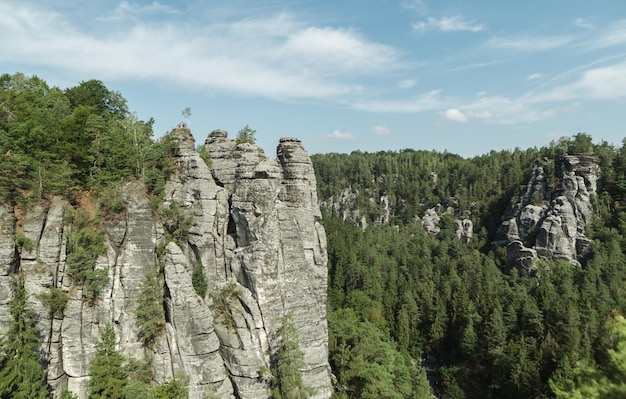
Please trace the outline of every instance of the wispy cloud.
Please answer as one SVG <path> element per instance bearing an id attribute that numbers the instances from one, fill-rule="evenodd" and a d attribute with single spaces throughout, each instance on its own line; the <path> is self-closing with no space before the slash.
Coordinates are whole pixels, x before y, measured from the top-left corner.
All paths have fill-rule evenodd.
<path id="1" fill-rule="evenodd" d="M 593 28 L 593 24 L 586 18 L 578 17 L 573 20 L 573 22 L 574 26 L 585 29 L 591 29 Z"/>
<path id="2" fill-rule="evenodd" d="M 437 110 L 445 107 L 450 104 L 450 100 L 441 96 L 441 90 L 434 90 L 423 94 L 415 98 L 408 99 L 388 100 L 378 100 L 356 101 L 352 104 L 352 108 L 364 111 L 384 113 L 412 113 L 421 112 L 429 110 Z"/>
<path id="3" fill-rule="evenodd" d="M 491 112 L 485 110 L 481 111 L 474 111 L 470 110 L 466 111 L 462 111 L 456 108 L 451 108 L 442 113 L 445 119 L 461 123 L 465 123 L 472 119 L 487 119 L 492 117 Z"/>
<path id="4" fill-rule="evenodd" d="M 403 0 L 401 3 L 401 7 L 407 9 L 416 11 L 420 13 L 426 11 L 427 7 L 424 1 L 420 0 Z"/>
<path id="5" fill-rule="evenodd" d="M 484 25 L 480 24 L 473 20 L 469 20 L 461 16 L 455 16 L 438 18 L 428 17 L 426 21 L 415 22 L 412 26 L 415 31 L 425 32 L 431 30 L 439 30 L 445 32 L 454 32 L 463 31 L 478 32 L 487 29 Z"/>
<path id="6" fill-rule="evenodd" d="M 373 125 L 372 130 L 376 135 L 380 135 L 382 136 L 391 134 L 391 130 L 386 126 L 381 125 L 377 126 L 374 126 Z"/>
<path id="7" fill-rule="evenodd" d="M 513 38 L 496 36 L 489 39 L 486 43 L 487 47 L 502 49 L 507 49 L 517 51 L 542 51 L 549 50 L 561 47 L 573 42 L 575 37 L 571 35 L 559 35 L 557 36 L 537 36 L 517 37 Z"/>
<path id="8" fill-rule="evenodd" d="M 599 48 L 603 48 L 626 44 L 626 19 L 624 19 L 619 21 L 615 22 L 608 26 L 608 28 L 595 37 L 587 41 L 586 45 L 589 50 L 594 50 Z"/>
<path id="9" fill-rule="evenodd" d="M 525 78 L 529 81 L 540 79 L 544 76 L 543 74 L 539 73 L 534 73 L 529 75 Z"/>
<path id="10" fill-rule="evenodd" d="M 331 133 L 326 135 L 327 138 L 338 140 L 352 140 L 356 137 L 353 134 L 349 133 L 342 132 L 338 130 L 335 130 Z"/>
<path id="11" fill-rule="evenodd" d="M 599 67 L 591 67 L 581 70 L 577 69 L 577 73 L 574 77 L 572 72 L 567 73 L 567 81 L 555 78 L 552 86 L 546 86 L 538 90 L 533 90 L 516 97 L 510 97 L 484 94 L 472 101 L 464 103 L 457 99 L 456 105 L 448 107 L 442 114 L 445 119 L 461 123 L 466 123 L 478 119 L 497 124 L 528 124 L 552 118 L 559 114 L 574 112 L 582 106 L 580 101 L 585 99 L 604 100 L 617 100 L 626 98 L 626 60 L 620 63 Z"/>
<path id="12" fill-rule="evenodd" d="M 417 80 L 413 79 L 406 79 L 398 82 L 398 87 L 403 88 L 401 89 L 406 89 L 414 87 L 417 83 Z"/>
<path id="13" fill-rule="evenodd" d="M 491 61 L 487 61 L 468 64 L 465 64 L 448 69 L 448 71 L 452 72 L 456 72 L 461 71 L 472 69 L 481 68 L 494 65 L 500 64 L 505 61 L 501 60 L 493 60 Z"/>
<path id="14" fill-rule="evenodd" d="M 156 1 L 149 4 L 144 5 L 123 1 L 118 4 L 116 8 L 98 19 L 102 21 L 123 21 L 129 19 L 134 19 L 149 15 L 163 14 L 170 15 L 178 15 L 182 14 L 181 11 L 167 5 L 164 5 Z"/>
<path id="15" fill-rule="evenodd" d="M 285 13 L 228 22 L 200 24 L 171 17 L 158 23 L 149 23 L 140 18 L 131 18 L 127 24 L 112 22 L 108 31 L 100 29 L 97 35 L 79 27 L 56 12 L 23 3 L 0 1 L 0 30 L 5 40 L 0 40 L 0 62 L 30 64 L 56 69 L 81 76 L 97 76 L 103 79 L 139 79 L 163 82 L 211 92 L 228 92 L 242 95 L 285 100 L 303 98 L 338 98 L 355 95 L 362 91 L 361 85 L 348 83 L 356 76 L 366 76 L 397 68 L 400 53 L 393 47 L 366 39 L 355 30 L 311 25 Z M 176 10 L 156 2 L 144 7 L 124 2 L 109 14 L 109 18 L 123 18 L 127 15 L 138 15 L 144 12 L 158 12 L 163 15 L 176 14 Z"/>
<path id="16" fill-rule="evenodd" d="M 589 69 L 583 72 L 581 76 L 572 82 L 563 84 L 546 90 L 540 93 L 535 93 L 525 98 L 528 103 L 540 103 L 562 101 L 573 101 L 581 99 L 615 99 L 626 98 L 626 61 L 617 64 Z"/>

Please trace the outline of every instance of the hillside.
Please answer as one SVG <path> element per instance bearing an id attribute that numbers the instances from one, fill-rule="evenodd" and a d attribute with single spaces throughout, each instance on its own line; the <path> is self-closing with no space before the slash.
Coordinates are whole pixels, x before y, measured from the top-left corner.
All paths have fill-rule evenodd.
<path id="1" fill-rule="evenodd" d="M 255 131 L 247 126 L 234 136 L 217 129 L 199 143 L 184 122 L 160 139 L 153 138 L 153 120 L 140 121 L 120 94 L 94 79 L 64 90 L 48 86 L 44 79 L 17 74 L 0 77 L 0 398 L 263 398 L 406 399 L 623 397 L 625 392 L 626 296 L 626 145 L 618 148 L 582 133 L 536 148 L 493 151 L 472 158 L 415 149 L 390 152 L 308 155 L 298 138 L 282 137 L 272 158 L 254 142 Z"/>
<path id="2" fill-rule="evenodd" d="M 318 154 L 313 156 L 329 245 L 330 358 L 332 367 L 345 391 L 340 397 L 366 397 L 374 390 L 382 398 L 386 389 L 398 393 L 391 397 L 413 398 L 402 381 L 387 379 L 382 371 L 371 372 L 372 379 L 356 381 L 364 354 L 346 355 L 346 347 L 379 354 L 374 346 L 360 349 L 362 341 L 389 342 L 398 354 L 422 360 L 438 398 L 527 398 L 554 397 L 557 391 L 565 398 L 583 369 L 605 369 L 613 332 L 611 319 L 626 310 L 624 285 L 626 277 L 624 210 L 619 206 L 624 197 L 626 149 L 603 144 L 593 145 L 591 136 L 581 133 L 543 148 L 494 152 L 466 160 L 453 154 L 408 150 L 393 152 L 338 154 Z M 392 375 L 398 364 L 379 357 L 370 359 Z M 371 338 L 356 338 L 349 331 L 358 327 Z"/>
<path id="3" fill-rule="evenodd" d="M 224 131 L 214 131 L 198 149 L 190 130 L 183 123 L 159 140 L 152 139 L 151 122 L 142 122 L 129 112 L 121 95 L 110 91 L 99 81 L 89 81 L 64 91 L 48 87 L 42 79 L 19 75 L 2 75 L 0 135 L 1 156 L 0 203 L 0 397 L 199 398 L 264 398 L 299 391 L 311 398 L 328 398 L 331 394 L 326 308 L 327 270 L 326 238 L 317 201 L 315 177 L 309 157 L 297 138 L 281 139 L 275 158 L 268 158 L 258 145 L 228 138 Z"/>

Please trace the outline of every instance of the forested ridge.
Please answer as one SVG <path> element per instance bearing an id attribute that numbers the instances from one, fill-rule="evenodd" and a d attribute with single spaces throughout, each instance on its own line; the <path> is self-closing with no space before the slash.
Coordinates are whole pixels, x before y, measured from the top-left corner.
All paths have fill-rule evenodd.
<path id="1" fill-rule="evenodd" d="M 312 155 L 328 244 L 328 314 L 330 361 L 336 379 L 334 398 L 427 398 L 434 393 L 440 398 L 526 398 L 625 397 L 626 324 L 620 315 L 626 314 L 626 211 L 621 204 L 626 194 L 626 148 L 603 143 L 593 144 L 591 136 L 581 133 L 538 148 L 493 151 L 468 159 L 451 153 L 407 149 L 393 152 Z M 101 222 L 115 218 L 124 211 L 120 187 L 127 180 L 145 181 L 156 212 L 160 212 L 173 241 L 184 233 L 184 221 L 178 214 L 158 211 L 166 179 L 174 169 L 175 142 L 153 138 L 152 120 L 143 121 L 130 111 L 122 94 L 108 89 L 100 80 L 90 80 L 64 90 L 49 86 L 42 78 L 18 74 L 0 76 L 0 202 L 19 211 L 55 196 L 64 196 L 75 209 L 67 262 L 71 278 L 85 287 L 87 302 L 95 300 L 103 278 L 93 267 L 94 259 L 102 252 Z M 533 274 L 515 268 L 505 273 L 506 250 L 492 245 L 503 214 L 525 186 L 537 161 L 545 167 L 548 189 L 558 190 L 561 182 L 555 161 L 567 154 L 593 154 L 600 166 L 599 194 L 593 201 L 596 217 L 586 232 L 593 241 L 592 253 L 577 268 L 564 261 L 542 260 Z M 24 288 L 18 281 L 11 307 L 12 323 L 0 343 L 0 397 L 45 397 L 49 395 L 42 372 L 33 315 L 27 308 Z M 128 360 L 114 350 L 115 338 L 107 326 L 93 364 L 92 397 L 100 397 L 111 388 L 115 397 L 185 397 L 185 375 L 156 386 L 144 364 Z M 366 230 L 346 220 L 329 205 L 347 191 L 354 196 L 354 208 L 369 222 Z M 440 233 L 427 235 L 418 217 L 440 204 Z M 474 234 L 467 245 L 458 240 L 453 223 L 458 216 L 472 220 Z M 146 306 L 143 335 L 146 343 L 163 328 Z M 45 301 L 51 313 L 62 312 L 66 299 L 60 291 L 51 290 Z M 26 250 L 33 245 L 21 234 L 18 219 L 16 248 Z M 380 197 L 389 201 L 389 218 L 381 224 Z M 146 303 L 154 302 L 146 289 Z"/>
<path id="2" fill-rule="evenodd" d="M 422 359 L 438 398 L 483 398 L 624 397 L 624 368 L 617 367 L 611 355 L 626 357 L 613 319 L 626 311 L 626 239 L 626 214 L 621 206 L 626 186 L 626 147 L 616 148 L 607 143 L 593 144 L 591 137 L 583 132 L 537 149 L 502 151 L 466 159 L 453 154 L 411 150 L 372 153 L 320 154 L 313 156 L 320 198 L 326 210 L 323 222 L 328 236 L 330 361 L 338 380 L 337 398 L 398 398 L 427 397 L 428 393 L 407 387 L 420 379 L 409 376 L 413 365 Z M 601 168 L 599 196 L 592 198 L 597 216 L 586 234 L 593 239 L 593 254 L 577 268 L 564 261 L 542 260 L 534 273 L 516 269 L 505 274 L 506 250 L 492 245 L 503 214 L 524 188 L 537 161 L 545 168 L 548 189 L 559 190 L 561 180 L 554 161 L 568 154 L 593 154 Z M 427 234 L 417 216 L 440 204 L 441 230 L 437 235 Z M 368 228 L 358 227 L 351 216 L 354 209 L 339 211 L 332 206 L 347 188 L 353 196 L 348 203 L 366 218 Z M 468 245 L 461 242 L 454 232 L 454 218 L 467 217 L 474 223 L 474 235 Z M 389 222 L 380 223 L 382 195 L 390 200 Z"/>
<path id="3" fill-rule="evenodd" d="M 69 201 L 72 227 L 67 244 L 67 273 L 73 283 L 83 287 L 83 299 L 91 306 L 108 279 L 106 270 L 95 269 L 96 258 L 106 251 L 102 222 L 117 218 L 125 211 L 120 189 L 123 182 L 137 179 L 146 183 L 155 212 L 162 199 L 166 180 L 173 170 L 177 145 L 168 136 L 159 140 L 153 139 L 152 120 L 143 121 L 130 111 L 121 93 L 109 90 L 100 80 L 89 80 L 64 90 L 50 86 L 39 77 L 18 73 L 0 75 L 0 205 L 12 209 L 19 215 L 58 195 Z M 0 337 L 0 398 L 50 398 L 50 389 L 46 382 L 40 339 L 42 335 L 36 328 L 36 314 L 27 307 L 27 295 L 23 282 L 25 277 L 16 270 L 8 270 L 16 276 L 13 297 L 9 303 L 10 317 L 7 333 Z M 187 376 L 179 376 L 159 384 L 154 383 L 148 363 L 125 357 L 115 347 L 115 332 L 108 324 L 91 364 L 89 398 L 187 398 Z M 51 287 L 39 297 L 51 315 L 62 314 L 68 300 L 67 293 L 56 287 Z M 152 313 L 154 306 L 144 299 L 141 306 L 146 315 L 137 317 L 146 335 L 163 323 Z M 19 252 L 33 250 L 33 243 L 21 232 L 22 226 L 18 217 L 16 229 L 15 246 Z M 77 397 L 66 389 L 60 397 L 69 399 Z M 162 317 L 162 306 L 159 301 L 155 306 L 159 309 Z"/>

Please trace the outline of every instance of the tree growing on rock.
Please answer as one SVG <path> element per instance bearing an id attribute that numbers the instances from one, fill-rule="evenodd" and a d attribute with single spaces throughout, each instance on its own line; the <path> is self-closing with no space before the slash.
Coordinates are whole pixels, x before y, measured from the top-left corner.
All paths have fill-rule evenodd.
<path id="1" fill-rule="evenodd" d="M 9 308 L 12 319 L 7 333 L 0 342 L 0 399 L 12 398 L 19 399 L 42 399 L 50 397 L 45 374 L 42 368 L 38 352 L 39 340 L 37 336 L 34 313 L 26 305 L 27 294 L 23 284 L 19 282 L 16 287 L 14 296 L 10 303 Z"/>
<path id="2" fill-rule="evenodd" d="M 277 333 L 277 337 L 279 341 L 279 348 L 277 354 L 277 365 L 275 368 L 275 376 L 274 387 L 271 393 L 271 399 L 307 399 L 314 393 L 313 389 L 305 385 L 302 378 L 301 370 L 304 366 L 304 353 L 300 350 L 297 330 L 293 321 L 292 312 L 280 319 L 282 324 Z"/>
<path id="3" fill-rule="evenodd" d="M 237 133 L 236 140 L 237 143 L 249 143 L 253 144 L 257 141 L 256 140 L 255 136 L 256 130 L 251 129 L 247 123 L 246 126 Z"/>
<path id="4" fill-rule="evenodd" d="M 89 399 L 124 399 L 124 389 L 128 382 L 126 369 L 123 367 L 124 363 L 124 356 L 117 351 L 115 347 L 116 336 L 112 324 L 107 323 L 101 335 L 101 341 L 97 344 L 96 352 L 90 364 L 90 372 L 91 378 L 89 382 Z"/>

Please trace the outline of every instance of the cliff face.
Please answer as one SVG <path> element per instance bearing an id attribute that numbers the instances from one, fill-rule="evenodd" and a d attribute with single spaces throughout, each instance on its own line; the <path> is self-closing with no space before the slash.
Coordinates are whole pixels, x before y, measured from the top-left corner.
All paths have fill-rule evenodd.
<path id="1" fill-rule="evenodd" d="M 57 398 L 65 387 L 85 398 L 90 363 L 103 326 L 110 321 L 115 327 L 120 349 L 127 355 L 140 359 L 149 358 L 157 382 L 167 380 L 180 371 L 190 376 L 190 398 L 204 398 L 209 391 L 221 398 L 266 398 L 269 394 L 267 382 L 260 374 L 261 369 L 270 369 L 272 355 L 277 349 L 276 333 L 284 316 L 291 313 L 298 332 L 305 363 L 302 373 L 305 384 L 315 389 L 315 398 L 329 398 L 331 392 L 326 317 L 327 260 L 325 235 L 317 202 L 316 183 L 310 159 L 298 140 L 290 138 L 281 139 L 275 160 L 267 158 L 260 147 L 252 144 L 238 144 L 220 131 L 212 133 L 205 144 L 212 158 L 214 175 L 196 151 L 191 131 L 180 127 L 172 132 L 178 141 L 177 170 L 167 184 L 163 209 L 178 207 L 191 226 L 184 241 L 166 242 L 167 225 L 162 224 L 152 210 L 145 186 L 136 180 L 122 186 L 122 198 L 127 210 L 122 217 L 104 222 L 107 252 L 98 258 L 96 268 L 108 271 L 108 283 L 93 304 L 83 300 L 83 287 L 73 285 L 66 272 L 66 244 L 71 230 L 70 205 L 64 199 L 55 198 L 21 212 L 0 206 L 0 332 L 6 331 L 13 280 L 18 273 L 23 276 L 29 297 L 29 305 L 37 312 L 50 383 Z M 148 351 L 140 341 L 136 314 L 138 295 L 146 273 L 163 267 L 165 331 Z M 37 295 L 57 286 L 68 294 L 68 302 L 62 314 L 50 315 Z M 192 282 L 193 270 L 200 266 L 209 287 L 204 298 L 197 295 Z M 28 250 L 15 246 L 18 233 L 34 244 Z M 164 248 L 157 258 L 158 247 Z"/>
<path id="2" fill-rule="evenodd" d="M 503 222 L 498 233 L 498 240 L 495 244 L 499 246 L 507 245 L 507 268 L 517 267 L 533 270 L 537 259 L 559 259 L 564 260 L 576 266 L 590 252 L 591 240 L 585 236 L 585 229 L 594 216 L 591 198 L 597 194 L 597 186 L 600 170 L 598 163 L 592 156 L 566 156 L 556 164 L 556 172 L 559 176 L 561 187 L 557 190 L 548 188 L 544 165 L 539 163 L 535 165 L 532 175 L 525 190 L 517 201 L 512 201 L 512 206 L 503 218 Z"/>

